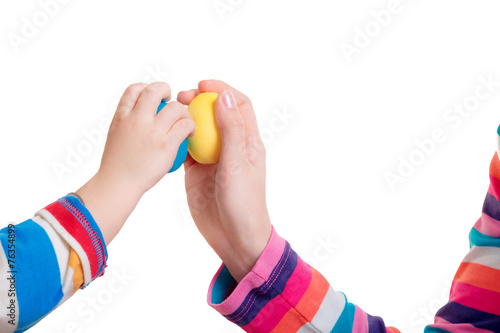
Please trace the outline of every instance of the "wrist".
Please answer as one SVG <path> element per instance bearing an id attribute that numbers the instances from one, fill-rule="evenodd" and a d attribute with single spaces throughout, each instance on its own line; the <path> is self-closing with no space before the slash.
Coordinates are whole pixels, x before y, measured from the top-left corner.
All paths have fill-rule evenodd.
<path id="1" fill-rule="evenodd" d="M 246 238 L 245 241 L 238 242 L 223 260 L 224 263 L 235 280 L 239 283 L 253 268 L 266 248 L 272 235 L 272 227 L 270 223 L 261 229 L 258 234 L 251 237 Z"/>
<path id="2" fill-rule="evenodd" d="M 112 193 L 114 197 L 118 197 L 127 200 L 136 199 L 137 201 L 145 194 L 146 190 L 142 188 L 132 181 L 130 181 L 127 177 L 122 175 L 119 171 L 104 169 L 106 168 L 100 168 L 99 170 L 93 178 L 98 186 Z"/>
<path id="3" fill-rule="evenodd" d="M 250 273 L 255 264 L 258 260 L 258 256 L 257 258 L 254 257 L 237 255 L 234 254 L 222 260 L 228 269 L 231 275 L 236 281 L 238 284 L 242 281 L 244 277 Z"/>
<path id="4" fill-rule="evenodd" d="M 85 203 L 86 207 L 92 215 L 101 230 L 106 244 L 108 245 L 114 238 L 137 205 L 144 192 L 115 173 L 109 173 L 99 169 L 98 173 L 76 192 L 82 199 Z"/>

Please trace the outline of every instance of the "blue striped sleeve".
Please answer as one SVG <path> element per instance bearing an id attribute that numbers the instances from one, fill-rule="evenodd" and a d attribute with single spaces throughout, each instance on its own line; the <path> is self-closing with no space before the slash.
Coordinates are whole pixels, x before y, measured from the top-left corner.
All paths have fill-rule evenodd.
<path id="1" fill-rule="evenodd" d="M 21 332 L 30 328 L 34 325 L 54 309 L 63 297 L 61 285 L 61 277 L 55 251 L 47 234 L 43 228 L 31 220 L 25 222 L 15 226 L 15 256 L 13 260 L 15 266 L 12 272 L 15 282 L 18 307 L 18 319 L 17 332 Z M 4 252 L 8 254 L 8 229 L 5 228 L 0 231 L 0 239 Z"/>

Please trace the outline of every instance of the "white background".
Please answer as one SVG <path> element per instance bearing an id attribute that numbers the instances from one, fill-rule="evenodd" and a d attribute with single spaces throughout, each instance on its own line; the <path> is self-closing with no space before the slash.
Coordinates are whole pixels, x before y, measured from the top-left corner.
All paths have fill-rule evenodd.
<path id="1" fill-rule="evenodd" d="M 460 123 L 444 120 L 447 110 L 473 96 L 481 75 L 500 82 L 499 5 L 495 0 L 462 1 L 400 0 L 398 13 L 382 28 L 370 13 L 387 9 L 391 1 L 249 1 L 241 0 L 151 1 L 69 1 L 60 5 L 44 23 L 42 4 L 49 0 L 4 1 L 0 2 L 0 220 L 4 226 L 8 221 L 24 221 L 40 208 L 84 184 L 98 169 L 104 141 L 92 146 L 72 170 L 59 177 L 53 168 L 56 163 L 66 164 L 68 151 L 86 145 L 84 131 L 98 130 L 101 122 L 112 117 L 117 98 L 132 82 L 163 80 L 171 84 L 174 96 L 181 90 L 195 88 L 199 80 L 210 78 L 225 80 L 252 98 L 266 141 L 268 156 L 268 202 L 273 224 L 301 256 L 314 263 L 336 289 L 346 293 L 348 300 L 406 332 L 418 332 L 444 300 L 457 267 L 468 249 L 468 232 L 480 214 L 488 183 L 488 167 L 495 148 L 495 132 L 500 120 L 500 86 Z M 49 316 L 29 332 L 175 332 L 238 332 L 205 303 L 210 280 L 220 264 L 185 213 L 186 201 L 183 189 L 183 169 L 166 176 L 142 201 L 110 248 L 108 273 Z M 446 136 L 393 191 L 383 175 L 387 172 L 397 173 L 400 157 L 418 156 L 416 141 L 429 139 L 434 128 L 441 128 Z M 22 35 L 26 20 L 41 26 L 15 48 L 8 37 Z M 347 58 L 340 47 L 346 43 L 354 46 L 358 52 Z M 361 45 L 359 31 L 368 27 L 372 36 Z M 115 282 L 115 273 L 134 277 L 126 283 Z M 293 118 L 281 123 L 276 114 L 293 114 Z M 96 298 L 99 312 L 88 305 Z M 213 5 L 230 6 L 222 13 Z M 321 246 L 330 241 L 330 253 Z"/>

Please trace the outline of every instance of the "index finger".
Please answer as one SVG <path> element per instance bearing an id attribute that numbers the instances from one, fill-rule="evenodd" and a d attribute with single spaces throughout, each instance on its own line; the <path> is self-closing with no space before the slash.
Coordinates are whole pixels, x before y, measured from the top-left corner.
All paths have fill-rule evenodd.
<path id="1" fill-rule="evenodd" d="M 189 105 L 194 98 L 200 93 L 198 89 L 193 89 L 186 91 L 182 91 L 178 93 L 177 97 L 177 101 L 185 105 Z"/>
<path id="2" fill-rule="evenodd" d="M 222 81 L 218 80 L 204 80 L 199 82 L 198 87 L 199 92 L 215 92 L 219 94 L 226 90 L 231 90 L 233 93 L 240 108 L 243 106 L 241 105 L 250 104 L 251 106 L 251 100 L 245 95 L 233 87 Z"/>

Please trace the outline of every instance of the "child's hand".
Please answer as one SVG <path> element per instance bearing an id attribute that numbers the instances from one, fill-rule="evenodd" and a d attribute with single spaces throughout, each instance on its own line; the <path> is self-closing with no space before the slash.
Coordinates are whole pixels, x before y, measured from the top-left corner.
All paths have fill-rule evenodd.
<path id="1" fill-rule="evenodd" d="M 162 99 L 170 99 L 171 90 L 168 84 L 161 82 L 157 82 L 149 85 L 142 83 L 132 85 L 125 92 L 121 99 L 110 128 L 99 172 L 118 175 L 131 186 L 135 186 L 139 191 L 146 192 L 156 184 L 171 168 L 175 159 L 178 148 L 185 138 L 194 134 L 195 126 L 194 121 L 184 106 L 177 102 L 169 102 L 157 116 L 157 109 Z"/>
<path id="2" fill-rule="evenodd" d="M 216 119 L 221 131 L 222 141 L 222 149 L 219 163 L 211 165 L 198 164 L 189 155 L 185 163 L 186 177 L 186 189 L 190 211 L 199 230 L 210 245 L 223 261 L 234 278 L 239 282 L 253 267 L 268 243 L 272 230 L 266 204 L 265 183 L 266 172 L 265 167 L 265 149 L 259 133 L 253 107 L 248 97 L 222 82 L 211 80 L 199 82 L 198 90 L 185 91 L 178 94 L 178 101 L 187 105 L 199 92 L 215 92 L 219 94 L 216 104 Z"/>
<path id="3" fill-rule="evenodd" d="M 156 111 L 162 99 L 169 99 L 171 92 L 169 84 L 160 82 L 150 84 L 140 83 L 132 85 L 126 89 L 119 103 L 109 131 L 108 136 L 99 171 L 92 179 L 77 192 L 83 199 L 87 207 L 94 217 L 102 232 L 107 244 L 113 239 L 137 204 L 142 195 L 157 183 L 171 168 L 175 159 L 179 146 L 185 138 L 194 134 L 195 126 L 194 121 L 184 106 L 177 102 L 169 102 L 157 116 Z"/>

